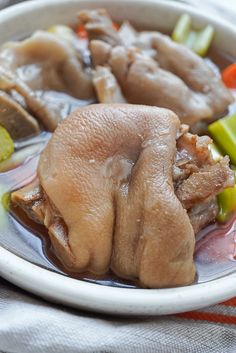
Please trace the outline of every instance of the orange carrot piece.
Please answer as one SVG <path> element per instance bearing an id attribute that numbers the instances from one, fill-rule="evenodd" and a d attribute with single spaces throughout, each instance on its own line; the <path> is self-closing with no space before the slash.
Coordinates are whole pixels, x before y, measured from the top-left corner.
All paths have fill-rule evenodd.
<path id="1" fill-rule="evenodd" d="M 75 31 L 77 35 L 78 35 L 80 39 L 86 39 L 88 38 L 88 34 L 86 30 L 85 29 L 85 28 L 83 24 L 80 24 L 76 29 Z"/>
<path id="2" fill-rule="evenodd" d="M 117 23 L 113 22 L 112 24 L 113 28 L 117 31 L 119 30 L 119 25 Z"/>
<path id="3" fill-rule="evenodd" d="M 222 71 L 222 79 L 225 84 L 228 88 L 236 88 L 236 63 L 229 65 L 227 68 Z"/>

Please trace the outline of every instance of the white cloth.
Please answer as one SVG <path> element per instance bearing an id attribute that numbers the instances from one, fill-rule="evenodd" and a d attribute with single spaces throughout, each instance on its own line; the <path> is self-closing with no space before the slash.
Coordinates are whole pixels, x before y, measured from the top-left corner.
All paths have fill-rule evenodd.
<path id="1" fill-rule="evenodd" d="M 163 317 L 135 318 L 120 318 L 82 312 L 50 304 L 27 293 L 0 279 L 0 353 L 111 353 L 221 353 L 236 353 L 236 325 L 226 325 L 183 319 L 175 316 Z M 208 4 L 214 3 L 218 8 L 223 6 L 226 14 L 228 6 L 231 19 L 236 17 L 232 15 L 232 6 L 236 7 L 236 0 L 209 0 Z M 189 0 L 199 6 L 206 6 L 206 1 Z"/>
<path id="2" fill-rule="evenodd" d="M 15 353 L 141 353 L 236 353 L 236 326 L 199 322 L 179 318 L 172 316 L 167 317 L 135 318 L 120 318 L 82 312 L 47 303 L 22 291 L 3 281 L 0 284 L 0 352 Z"/>

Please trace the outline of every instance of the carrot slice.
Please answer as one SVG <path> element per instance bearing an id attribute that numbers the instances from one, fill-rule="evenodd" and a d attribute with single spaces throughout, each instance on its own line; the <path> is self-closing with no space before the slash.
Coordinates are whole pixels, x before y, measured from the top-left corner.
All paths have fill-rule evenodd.
<path id="1" fill-rule="evenodd" d="M 83 24 L 80 24 L 76 29 L 75 31 L 77 35 L 78 35 L 80 39 L 86 39 L 88 38 L 88 34 L 86 30 L 85 29 L 85 28 Z"/>
<path id="2" fill-rule="evenodd" d="M 113 21 L 112 26 L 117 32 L 119 29 L 119 25 L 117 23 L 114 22 Z"/>
<path id="3" fill-rule="evenodd" d="M 236 88 L 236 63 L 230 65 L 225 69 L 223 70 L 222 75 L 222 79 L 225 84 L 228 88 Z"/>

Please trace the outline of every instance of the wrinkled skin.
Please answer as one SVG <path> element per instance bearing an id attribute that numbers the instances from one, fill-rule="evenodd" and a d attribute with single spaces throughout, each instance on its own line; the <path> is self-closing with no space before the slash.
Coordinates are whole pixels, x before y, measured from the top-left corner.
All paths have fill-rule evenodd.
<path id="1" fill-rule="evenodd" d="M 194 279 L 195 271 L 193 260 L 194 234 L 187 213 L 175 195 L 172 178 L 172 166 L 176 151 L 176 134 L 180 124 L 177 116 L 168 110 L 151 107 L 124 105 L 104 105 L 100 104 L 83 108 L 74 113 L 64 122 L 58 128 L 41 156 L 38 172 L 42 188 L 63 219 L 67 227 L 69 251 L 65 251 L 63 260 L 66 265 L 77 271 L 87 270 L 97 273 L 105 273 L 111 264 L 112 270 L 122 277 L 139 279 L 143 286 L 155 288 L 191 283 Z"/>

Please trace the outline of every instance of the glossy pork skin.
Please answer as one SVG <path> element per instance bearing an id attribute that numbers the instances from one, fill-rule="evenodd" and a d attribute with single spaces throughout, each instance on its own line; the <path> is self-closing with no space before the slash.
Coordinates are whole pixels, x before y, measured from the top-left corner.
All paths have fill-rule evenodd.
<path id="1" fill-rule="evenodd" d="M 154 288 L 188 284 L 194 281 L 195 269 L 193 261 L 194 233 L 187 213 L 174 193 L 172 170 L 176 152 L 176 135 L 181 123 L 176 115 L 168 110 L 159 108 L 121 104 L 106 105 L 100 104 L 83 108 L 74 113 L 59 126 L 41 156 L 38 171 L 41 185 L 51 204 L 57 209 L 68 229 L 68 241 L 69 251 L 60 252 L 61 258 L 65 265 L 74 271 L 88 271 L 103 274 L 111 267 L 115 273 L 125 278 L 138 279 L 143 286 Z"/>

